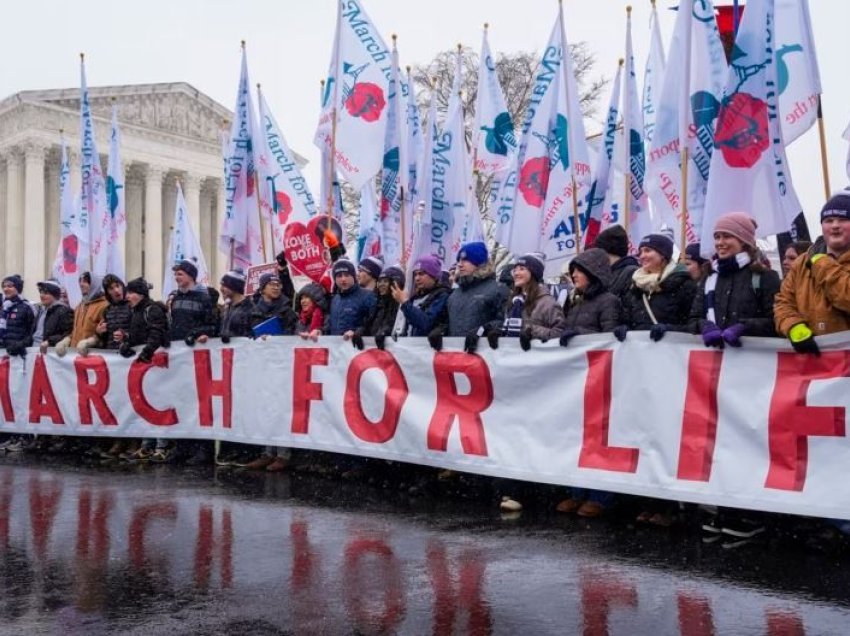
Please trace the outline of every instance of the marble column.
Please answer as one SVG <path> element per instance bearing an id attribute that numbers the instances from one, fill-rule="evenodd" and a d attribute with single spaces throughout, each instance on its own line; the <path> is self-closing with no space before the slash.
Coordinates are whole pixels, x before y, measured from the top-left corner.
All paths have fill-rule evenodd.
<path id="1" fill-rule="evenodd" d="M 6 256 L 3 276 L 14 273 L 23 273 L 23 197 L 22 178 L 23 168 L 22 164 L 23 156 L 20 148 L 12 147 L 7 155 L 7 196 L 5 232 L 5 248 Z"/>
<path id="2" fill-rule="evenodd" d="M 201 178 L 191 173 L 187 173 L 183 179 L 183 188 L 189 217 L 192 229 L 203 249 L 203 243 L 200 220 L 201 216 L 200 198 L 201 184 Z"/>
<path id="3" fill-rule="evenodd" d="M 2 167 L 0 170 L 0 228 L 6 228 L 7 190 L 7 159 L 8 151 L 4 150 L 0 158 L 2 162 Z M 0 237 L 0 272 L 6 272 L 5 261 L 6 263 L 5 240 Z"/>
<path id="4" fill-rule="evenodd" d="M 52 275 L 52 269 L 61 235 L 60 224 L 59 177 L 61 156 L 54 152 L 49 154 L 46 162 L 45 191 L 46 222 L 45 239 L 45 252 L 44 265 L 46 274 Z"/>
<path id="5" fill-rule="evenodd" d="M 125 261 L 127 278 L 132 279 L 142 275 L 143 271 L 142 263 L 143 245 L 143 220 L 144 208 L 143 204 L 144 190 L 144 172 L 140 165 L 130 164 L 126 171 L 125 192 L 126 217 L 127 221 L 125 239 Z"/>
<path id="6" fill-rule="evenodd" d="M 144 276 L 148 282 L 154 286 L 152 297 L 159 299 L 161 297 L 163 277 L 163 263 L 162 220 L 163 216 L 162 199 L 162 186 L 165 170 L 162 166 L 148 165 L 145 181 L 144 214 Z"/>
<path id="7" fill-rule="evenodd" d="M 36 283 L 45 278 L 45 233 L 46 225 L 45 202 L 45 158 L 47 147 L 39 143 L 31 142 L 24 145 L 25 159 L 24 238 L 24 266 L 25 296 L 35 299 Z"/>
<path id="8" fill-rule="evenodd" d="M 216 265 L 215 271 L 217 276 L 223 275 L 230 267 L 230 254 L 218 248 L 218 236 L 221 231 L 225 214 L 227 204 L 225 191 L 222 177 L 215 180 L 217 182 L 216 191 L 217 195 L 216 200 L 215 229 L 216 241 L 215 259 Z"/>

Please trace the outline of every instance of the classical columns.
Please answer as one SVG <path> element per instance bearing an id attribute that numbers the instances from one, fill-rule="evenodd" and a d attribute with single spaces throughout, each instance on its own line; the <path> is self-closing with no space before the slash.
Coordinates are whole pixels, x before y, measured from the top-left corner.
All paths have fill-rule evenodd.
<path id="1" fill-rule="evenodd" d="M 23 194 L 21 185 L 22 177 L 22 153 L 20 148 L 12 147 L 7 154 L 7 196 L 5 232 L 5 266 L 3 276 L 15 273 L 23 273 Z"/>
<path id="2" fill-rule="evenodd" d="M 163 228 L 162 191 L 162 185 L 165 168 L 154 165 L 148 165 L 145 183 L 144 212 L 145 219 L 144 226 L 144 278 L 154 286 L 153 296 L 157 298 L 161 296 L 162 291 L 164 250 L 162 239 Z"/>
<path id="3" fill-rule="evenodd" d="M 192 229 L 200 244 L 203 246 L 204 242 L 202 238 L 200 218 L 201 212 L 200 202 L 201 178 L 188 172 L 183 179 L 183 186 L 186 203 Z"/>
<path id="4" fill-rule="evenodd" d="M 22 242 L 24 249 L 24 277 L 27 295 L 33 298 L 37 282 L 44 279 L 46 273 L 44 269 L 45 251 L 45 163 L 46 146 L 36 143 L 27 143 L 24 148 L 25 156 L 25 173 L 24 230 Z"/>
<path id="5" fill-rule="evenodd" d="M 132 164 L 126 169 L 125 192 L 126 215 L 125 258 L 126 274 L 128 279 L 132 279 L 142 275 L 143 271 L 142 263 L 143 245 L 143 217 L 144 211 L 143 204 L 145 177 L 143 168 L 136 164 Z"/>
<path id="6" fill-rule="evenodd" d="M 46 218 L 44 264 L 45 275 L 52 275 L 52 267 L 61 235 L 59 218 L 60 214 L 59 209 L 60 204 L 59 197 L 59 175 L 61 158 L 57 152 L 51 152 L 48 156 L 46 163 L 46 172 L 44 185 L 45 191 L 45 212 Z"/>
<path id="7" fill-rule="evenodd" d="M 223 183 L 223 179 L 218 179 L 215 222 L 216 250 L 215 249 L 216 272 L 217 276 L 223 275 L 230 267 L 230 255 L 220 250 L 218 244 L 218 238 L 225 216 L 227 202 L 225 189 Z"/>

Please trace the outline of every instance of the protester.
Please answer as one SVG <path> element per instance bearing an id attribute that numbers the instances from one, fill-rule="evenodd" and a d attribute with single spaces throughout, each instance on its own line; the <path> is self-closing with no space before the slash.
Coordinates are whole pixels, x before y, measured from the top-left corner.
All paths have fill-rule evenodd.
<path id="1" fill-rule="evenodd" d="M 286 258 L 285 251 L 282 251 L 277 254 L 275 258 L 277 265 L 277 272 L 278 276 L 281 281 L 282 290 L 282 294 L 286 297 L 291 299 L 294 298 L 296 293 Z"/>
<path id="2" fill-rule="evenodd" d="M 357 268 L 357 278 L 359 286 L 370 291 L 376 291 L 377 282 L 384 267 L 383 258 L 379 255 L 375 256 L 370 256 L 361 260 Z"/>
<path id="3" fill-rule="evenodd" d="M 61 285 L 54 279 L 49 279 L 36 284 L 40 297 L 40 304 L 36 306 L 35 311 L 33 334 L 33 345 L 39 346 L 41 353 L 46 353 L 48 347 L 54 347 L 63 339 L 69 336 L 73 329 L 73 312 L 68 306 L 61 302 Z"/>
<path id="4" fill-rule="evenodd" d="M 221 320 L 220 335 L 223 342 L 227 343 L 232 337 L 252 337 L 252 317 L 254 306 L 252 299 L 244 296 L 246 281 L 245 273 L 240 269 L 233 269 L 224 274 L 220 281 L 220 292 L 225 302 Z"/>
<path id="5" fill-rule="evenodd" d="M 446 328 L 447 322 L 446 302 L 451 292 L 447 286 L 440 283 L 442 272 L 440 259 L 433 255 L 424 255 L 413 265 L 413 293 L 410 297 L 402 287 L 392 287 L 393 298 L 400 304 L 400 309 L 393 332 L 403 336 L 427 336 L 434 331 L 441 331 Z"/>
<path id="6" fill-rule="evenodd" d="M 20 275 L 14 274 L 4 278 L 2 282 L 3 303 L 0 315 L 0 347 L 4 348 L 9 356 L 25 356 L 26 348 L 32 345 L 32 335 L 35 319 L 33 310 L 29 303 L 21 295 L 23 288 L 24 282 Z"/>
<path id="7" fill-rule="evenodd" d="M 793 242 L 785 248 L 781 262 L 782 277 L 787 276 L 788 272 L 796 259 L 801 255 L 806 253 L 813 245 L 811 241 L 802 240 Z"/>
<path id="8" fill-rule="evenodd" d="M 314 283 L 308 283 L 298 293 L 296 297 L 295 306 L 298 312 L 298 321 L 295 332 L 303 339 L 310 339 L 317 342 L 319 336 L 324 333 L 327 313 L 327 295 L 321 285 Z"/>
<path id="9" fill-rule="evenodd" d="M 362 326 L 376 305 L 376 298 L 375 294 L 361 287 L 355 283 L 356 270 L 352 262 L 345 259 L 340 259 L 333 264 L 332 270 L 335 293 L 332 298 L 330 307 L 329 328 L 330 335 L 342 336 L 346 340 L 351 340 L 355 334 L 355 330 Z"/>
<path id="10" fill-rule="evenodd" d="M 711 271 L 711 262 L 707 259 L 703 258 L 700 253 L 701 249 L 700 243 L 691 243 L 686 247 L 685 254 L 685 265 L 692 279 L 698 283 L 707 276 Z"/>
<path id="11" fill-rule="evenodd" d="M 458 286 L 452 292 L 447 301 L 448 323 L 447 332 L 450 337 L 465 337 L 464 350 L 470 354 L 476 351 L 479 337 L 489 331 L 499 330 L 504 318 L 504 307 L 508 294 L 508 289 L 497 281 L 492 266 L 488 263 L 489 255 L 486 245 L 482 242 L 473 242 L 464 245 L 458 253 L 457 260 L 456 281 Z M 429 334 L 432 346 L 436 349 L 442 348 L 442 334 L 433 333 Z"/>
<path id="12" fill-rule="evenodd" d="M 355 330 L 355 346 L 361 349 L 363 345 L 362 336 L 373 336 L 379 349 L 383 349 L 386 337 L 392 335 L 398 313 L 399 303 L 391 292 L 395 289 L 404 290 L 405 276 L 401 268 L 397 266 L 389 266 L 384 269 L 379 276 L 376 289 L 376 295 L 377 299 L 375 307 L 361 327 Z"/>
<path id="13" fill-rule="evenodd" d="M 624 228 L 619 225 L 612 225 L 598 234 L 592 247 L 603 249 L 608 256 L 611 266 L 612 280 L 608 290 L 616 296 L 621 297 L 631 288 L 633 275 L 639 266 L 638 260 L 633 256 L 629 255 L 629 238 Z"/>
<path id="14" fill-rule="evenodd" d="M 128 333 L 132 314 L 132 308 L 126 298 L 126 291 L 124 282 L 118 277 L 112 274 L 107 274 L 103 280 L 102 287 L 108 304 L 101 321 L 95 329 L 95 335 L 78 343 L 77 350 L 80 355 L 87 356 L 90 347 L 118 349 L 122 340 L 121 335 Z"/>
<path id="15" fill-rule="evenodd" d="M 83 341 L 96 336 L 96 329 L 103 319 L 104 314 L 108 306 L 108 302 L 103 293 L 101 278 L 89 272 L 84 272 L 79 278 L 79 284 L 82 296 L 82 300 L 74 311 L 74 327 L 70 336 L 57 343 L 55 351 L 61 358 L 67 353 L 68 347 L 76 347 Z"/>

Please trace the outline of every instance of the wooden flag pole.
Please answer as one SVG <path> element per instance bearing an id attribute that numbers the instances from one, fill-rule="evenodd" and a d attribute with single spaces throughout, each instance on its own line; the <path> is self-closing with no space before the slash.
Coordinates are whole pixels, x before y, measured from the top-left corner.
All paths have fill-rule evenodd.
<path id="1" fill-rule="evenodd" d="M 832 193 L 831 191 L 829 178 L 824 119 L 822 111 L 822 96 L 818 95 L 818 104 L 817 117 L 820 145 L 822 171 L 825 196 L 825 200 L 829 199 Z"/>

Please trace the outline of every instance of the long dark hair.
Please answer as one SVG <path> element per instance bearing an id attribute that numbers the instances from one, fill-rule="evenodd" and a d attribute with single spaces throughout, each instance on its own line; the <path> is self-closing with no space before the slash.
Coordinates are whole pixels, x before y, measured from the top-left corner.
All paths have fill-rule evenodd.
<path id="1" fill-rule="evenodd" d="M 539 299 L 546 294 L 546 290 L 544 286 L 534 278 L 531 278 L 527 286 L 528 290 L 524 293 L 521 287 L 515 285 L 512 289 L 512 293 L 507 303 L 507 309 L 511 307 L 514 298 L 519 295 L 525 294 L 524 312 L 531 313 Z"/>

